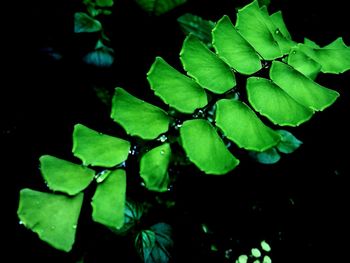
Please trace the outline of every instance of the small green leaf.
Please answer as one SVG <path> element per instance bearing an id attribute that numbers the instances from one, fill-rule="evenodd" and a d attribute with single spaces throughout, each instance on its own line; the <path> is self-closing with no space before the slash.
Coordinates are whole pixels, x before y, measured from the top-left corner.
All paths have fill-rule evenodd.
<path id="1" fill-rule="evenodd" d="M 216 115 L 216 124 L 223 132 L 227 137 L 240 147 L 248 150 L 263 151 L 277 145 L 280 139 L 280 135 L 264 124 L 256 115 L 253 110 L 248 107 L 245 103 L 236 100 L 222 99 L 216 103 L 217 108 Z"/>
<path id="2" fill-rule="evenodd" d="M 190 78 L 182 74 L 168 64 L 165 60 L 160 57 L 156 57 L 155 61 L 147 74 L 147 78 L 152 89 L 158 97 L 159 97 L 167 104 L 179 111 L 185 113 L 193 113 L 197 109 L 206 106 L 208 102 L 206 93 L 203 88 Z"/>
<path id="3" fill-rule="evenodd" d="M 223 16 L 217 23 L 215 27 L 212 32 L 213 40 L 213 45 L 219 57 L 229 65 L 240 73 L 249 75 L 254 73 L 261 69 L 262 65 L 259 56 L 254 49 L 241 35 L 235 28 L 232 23 L 228 16 Z"/>
<path id="4" fill-rule="evenodd" d="M 143 230 L 136 236 L 135 241 L 135 246 L 138 253 L 145 263 L 167 263 L 171 261 L 171 251 L 173 247 L 172 232 L 170 225 L 163 223 L 159 223 L 154 225 L 148 230 Z"/>
<path id="5" fill-rule="evenodd" d="M 144 180 L 146 188 L 152 191 L 163 192 L 168 190 L 169 179 L 168 172 L 168 168 L 172 155 L 170 145 L 166 143 L 154 148 L 146 153 L 141 157 L 140 166 L 140 177 Z"/>
<path id="6" fill-rule="evenodd" d="M 109 227 L 119 229 L 123 226 L 124 222 L 125 197 L 126 191 L 126 174 L 124 170 L 118 169 L 119 170 L 112 171 L 110 175 L 101 183 L 97 185 L 96 191 L 92 199 L 92 205 L 93 211 L 92 216 L 93 220 Z"/>
<path id="7" fill-rule="evenodd" d="M 263 262 L 261 263 L 272 263 L 272 262 L 271 258 L 267 255 L 266 254 L 263 258 Z"/>
<path id="8" fill-rule="evenodd" d="M 261 247 L 264 251 L 269 252 L 271 251 L 271 248 L 269 244 L 264 240 L 263 241 L 262 240 L 260 244 L 261 246 Z"/>
<path id="9" fill-rule="evenodd" d="M 256 248 L 252 248 L 251 251 L 251 255 L 255 257 L 256 258 L 257 258 L 261 257 L 261 253 L 259 249 Z"/>
<path id="10" fill-rule="evenodd" d="M 159 15 L 163 14 L 170 11 L 171 10 L 180 5 L 186 3 L 187 0 L 135 0 L 138 5 L 144 10 L 152 14 Z"/>
<path id="11" fill-rule="evenodd" d="M 17 213 L 19 218 L 24 225 L 26 227 L 38 234 L 40 239 L 48 243 L 57 249 L 68 252 L 71 250 L 74 243 L 78 220 L 83 200 L 83 192 L 73 197 L 68 197 L 64 195 L 54 194 L 41 192 L 28 189 L 22 189 L 20 192 L 20 196 L 19 205 Z"/>
<path id="12" fill-rule="evenodd" d="M 78 124 L 74 126 L 73 137 L 73 151 L 74 155 L 82 160 L 84 165 L 89 165 L 105 167 L 112 167 L 123 162 L 127 159 L 130 148 L 130 143 L 122 139 L 103 134 L 102 134 L 83 125 Z"/>
<path id="13" fill-rule="evenodd" d="M 88 53 L 83 57 L 83 61 L 88 64 L 91 65 L 103 68 L 110 67 L 114 62 L 114 50 L 104 45 L 101 40 L 98 40 L 98 41 L 94 50 Z"/>
<path id="14" fill-rule="evenodd" d="M 96 0 L 96 5 L 102 7 L 109 7 L 113 6 L 114 2 L 114 0 Z"/>
<path id="15" fill-rule="evenodd" d="M 44 155 L 40 157 L 40 165 L 41 173 L 49 188 L 54 191 L 58 191 L 66 193 L 70 195 L 74 195 L 80 192 L 86 188 L 90 184 L 94 177 L 95 171 L 81 165 L 75 164 L 65 160 L 60 159 L 56 157 L 48 155 Z"/>
<path id="16" fill-rule="evenodd" d="M 216 54 L 209 50 L 199 39 L 194 36 L 190 34 L 184 41 L 182 49 L 180 53 L 180 57 L 182 64 L 184 68 L 187 72 L 189 76 L 193 77 L 202 87 L 211 91 L 218 94 L 222 94 L 231 89 L 236 85 L 236 82 L 234 74 L 226 63 L 219 59 Z"/>
<path id="17" fill-rule="evenodd" d="M 100 22 L 98 20 L 94 19 L 85 13 L 81 12 L 78 12 L 74 14 L 74 32 L 77 33 L 87 33 L 98 32 L 102 30 L 102 26 Z"/>
<path id="18" fill-rule="evenodd" d="M 279 144 L 276 147 L 280 152 L 288 154 L 293 152 L 301 146 L 302 142 L 303 141 L 298 140 L 293 134 L 285 130 L 277 130 L 277 131 L 281 136 L 281 140 Z"/>
<path id="19" fill-rule="evenodd" d="M 249 153 L 251 157 L 255 159 L 258 163 L 267 164 L 273 164 L 277 163 L 280 159 L 281 157 L 275 147 L 273 147 L 271 148 L 266 150 L 262 152 L 255 152 L 253 151 Z"/>
<path id="20" fill-rule="evenodd" d="M 215 25 L 215 23 L 211 21 L 202 19 L 201 17 L 188 13 L 179 17 L 177 20 L 182 30 L 185 34 L 192 34 L 202 41 L 209 47 L 211 47 L 212 39 L 211 32 Z"/>
<path id="21" fill-rule="evenodd" d="M 147 140 L 154 139 L 163 133 L 167 132 L 169 127 L 170 122 L 170 118 L 165 111 L 155 106 L 137 98 L 133 96 L 123 89 L 121 88 L 116 88 L 114 96 L 112 102 L 112 108 L 111 115 L 112 119 L 123 127 L 126 131 L 126 132 L 132 136 L 138 136 L 143 139 Z"/>
<path id="22" fill-rule="evenodd" d="M 316 111 L 321 111 L 333 104 L 339 95 L 339 93 L 330 89 L 323 87 L 290 66 L 284 63 L 276 61 L 273 61 L 272 65 L 270 69 L 270 78 L 289 95 L 295 100 L 301 104 L 312 109 Z"/>
<path id="23" fill-rule="evenodd" d="M 248 261 L 248 256 L 246 255 L 240 255 L 237 260 L 236 262 L 239 263 L 247 263 Z"/>
<path id="24" fill-rule="evenodd" d="M 248 99 L 253 108 L 261 114 L 267 117 L 271 121 L 275 124 L 285 126 L 297 126 L 311 118 L 313 114 L 312 110 L 302 105 L 296 101 L 291 97 L 282 89 L 275 84 L 270 80 L 262 78 L 250 77 L 247 81 L 247 87 Z"/>
<path id="25" fill-rule="evenodd" d="M 326 73 L 332 73 L 337 74 L 342 73 L 350 69 L 350 48 L 346 46 L 342 39 L 338 38 L 333 42 L 323 48 L 311 47 L 309 45 L 301 44 L 299 46 L 300 50 L 312 59 L 317 62 L 322 66 L 321 72 Z"/>
<path id="26" fill-rule="evenodd" d="M 302 73 L 304 75 L 312 79 L 313 80 L 316 78 L 322 67 L 319 63 L 309 57 L 304 53 L 300 51 L 299 46 L 292 48 L 287 60 L 287 63 L 295 69 Z"/>
<path id="27" fill-rule="evenodd" d="M 277 27 L 273 24 L 269 15 L 260 9 L 257 1 L 256 0 L 237 11 L 237 16 L 236 27 L 241 34 L 255 49 L 264 59 L 268 60 L 272 60 L 278 58 L 282 56 L 282 52 L 277 41 L 274 37 L 274 33 L 277 37 L 279 31 Z"/>
<path id="28" fill-rule="evenodd" d="M 126 235 L 131 229 L 135 227 L 135 226 L 140 220 L 143 214 L 144 210 L 144 208 L 142 204 L 127 200 L 125 204 L 124 215 L 124 224 L 120 229 L 112 228 L 111 229 L 113 232 L 119 235 Z"/>
<path id="29" fill-rule="evenodd" d="M 282 35 L 287 39 L 291 40 L 291 36 L 286 26 L 283 18 L 282 13 L 281 11 L 276 11 L 278 12 L 273 13 L 270 17 L 273 23 L 279 30 Z"/>
<path id="30" fill-rule="evenodd" d="M 180 130 L 180 134 L 182 145 L 188 157 L 199 169 L 208 174 L 214 174 L 218 175 L 225 174 L 234 169 L 239 164 L 239 160 L 237 159 L 230 153 L 212 125 L 208 121 L 201 119 L 197 119 L 193 120 L 189 120 L 184 122 Z"/>

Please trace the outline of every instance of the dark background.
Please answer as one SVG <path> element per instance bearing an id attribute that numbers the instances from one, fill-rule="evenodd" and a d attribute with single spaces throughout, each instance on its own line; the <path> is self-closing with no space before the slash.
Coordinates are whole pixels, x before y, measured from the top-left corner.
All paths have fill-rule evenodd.
<path id="1" fill-rule="evenodd" d="M 176 21 L 179 16 L 187 12 L 215 21 L 227 13 L 234 21 L 235 7 L 245 5 L 248 1 L 205 1 L 195 0 L 159 17 L 151 17 L 143 11 L 131 0 L 115 0 L 112 17 L 106 18 L 105 25 L 116 53 L 116 63 L 109 69 L 98 70 L 84 65 L 80 57 L 90 46 L 91 39 L 77 37 L 73 32 L 73 14 L 82 7 L 77 1 L 38 1 L 22 4 L 11 14 L 10 25 L 11 52 L 4 51 L 10 58 L 7 68 L 13 72 L 4 88 L 2 107 L 2 127 L 1 131 L 4 169 L 2 184 L 5 191 L 4 204 L 10 210 L 5 214 L 8 221 L 3 227 L 12 231 L 6 241 L 13 262 L 76 262 L 85 253 L 87 262 L 139 262 L 127 240 L 116 238 L 109 230 L 90 222 L 89 208 L 85 208 L 85 216 L 79 226 L 76 243 L 71 253 L 60 252 L 43 243 L 35 234 L 18 224 L 17 211 L 19 190 L 25 187 L 46 191 L 38 169 L 38 158 L 45 153 L 67 159 L 71 159 L 71 136 L 74 124 L 81 123 L 102 132 L 117 134 L 119 129 L 109 117 L 110 109 L 98 100 L 91 85 L 99 85 L 111 90 L 117 86 L 125 88 L 134 94 L 147 100 L 150 95 L 146 74 L 155 57 L 160 55 L 177 68 L 181 68 L 178 57 L 184 37 Z M 188 171 L 187 178 L 182 176 L 174 190 L 177 202 L 177 206 L 170 216 L 163 216 L 175 227 L 175 262 L 225 262 L 222 251 L 231 248 L 235 257 L 240 253 L 246 253 L 262 239 L 266 239 L 272 246 L 271 255 L 273 262 L 347 262 L 349 222 L 348 210 L 349 188 L 346 179 L 349 175 L 347 146 L 349 142 L 347 129 L 350 97 L 349 90 L 350 78 L 348 72 L 340 75 L 321 74 L 316 81 L 325 86 L 338 91 L 341 95 L 334 105 L 313 117 L 310 121 L 297 128 L 288 129 L 305 143 L 292 155 L 284 156 L 278 164 L 271 166 L 261 165 L 242 161 L 240 167 L 227 177 L 198 176 L 195 169 Z M 323 3 L 316 1 L 282 1 L 272 0 L 270 12 L 282 10 L 286 24 L 294 40 L 301 43 L 305 36 L 323 46 L 342 35 L 346 44 L 350 44 L 346 2 L 339 0 Z M 200 231 L 200 223 L 207 223 L 213 230 L 214 234 L 206 238 Z M 51 58 L 46 49 L 52 48 L 63 57 L 58 61 Z M 207 247 L 214 242 L 221 249 L 220 253 L 209 253 Z"/>

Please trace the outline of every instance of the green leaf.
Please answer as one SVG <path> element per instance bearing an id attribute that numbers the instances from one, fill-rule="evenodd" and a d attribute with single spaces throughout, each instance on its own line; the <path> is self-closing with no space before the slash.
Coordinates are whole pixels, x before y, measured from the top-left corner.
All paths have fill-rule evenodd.
<path id="1" fill-rule="evenodd" d="M 74 155 L 82 160 L 84 165 L 89 165 L 105 167 L 112 167 L 117 165 L 123 162 L 127 159 L 130 148 L 130 143 L 122 139 L 103 134 L 89 128 L 81 124 L 77 124 L 74 126 L 73 137 L 73 150 Z"/>
<path id="2" fill-rule="evenodd" d="M 193 113 L 197 109 L 206 106 L 208 102 L 206 93 L 203 88 L 190 78 L 182 74 L 168 64 L 165 60 L 160 57 L 156 57 L 155 61 L 147 74 L 147 78 L 152 89 L 158 97 L 159 97 L 167 104 L 179 111 L 185 113 Z"/>
<path id="3" fill-rule="evenodd" d="M 110 67 L 114 62 L 114 50 L 104 45 L 101 40 L 98 40 L 98 41 L 94 50 L 88 53 L 83 57 L 83 61 L 88 64 L 91 65 L 103 68 Z"/>
<path id="4" fill-rule="evenodd" d="M 20 196 L 19 205 L 17 213 L 21 223 L 26 227 L 38 234 L 40 239 L 48 243 L 57 249 L 68 252 L 71 250 L 74 243 L 78 220 L 83 200 L 83 192 L 73 197 L 68 197 L 64 195 L 54 194 L 41 192 L 28 189 L 22 189 L 20 192 Z"/>
<path id="5" fill-rule="evenodd" d="M 123 89 L 121 88 L 116 88 L 114 96 L 112 102 L 112 110 L 111 115 L 112 119 L 123 127 L 126 131 L 126 132 L 132 136 L 138 136 L 143 139 L 147 140 L 154 139 L 163 133 L 167 132 L 169 127 L 170 122 L 170 118 L 165 111 L 155 106 L 137 98 L 133 96 Z"/>
<path id="6" fill-rule="evenodd" d="M 213 45 L 219 57 L 223 60 L 229 65 L 240 73 L 249 75 L 254 73 L 261 69 L 262 65 L 260 59 L 258 55 L 254 49 L 241 35 L 235 28 L 232 23 L 228 16 L 223 16 L 217 23 L 215 27 L 212 32 L 213 40 Z"/>
<path id="7" fill-rule="evenodd" d="M 270 17 L 273 23 L 279 30 L 282 35 L 287 39 L 291 40 L 291 36 L 286 26 L 283 18 L 282 13 L 281 11 L 276 11 L 278 12 L 273 13 Z"/>
<path id="8" fill-rule="evenodd" d="M 96 0 L 96 5 L 102 7 L 109 7 L 113 6 L 114 2 L 114 0 Z"/>
<path id="9" fill-rule="evenodd" d="M 281 158 L 279 154 L 276 149 L 276 148 L 273 147 L 262 152 L 250 152 L 250 156 L 254 158 L 257 162 L 264 164 L 272 164 L 277 163 L 280 159 Z"/>
<path id="10" fill-rule="evenodd" d="M 280 152 L 288 154 L 293 152 L 301 146 L 302 142 L 303 141 L 298 140 L 293 134 L 285 130 L 277 130 L 277 131 L 281 136 L 281 140 L 279 144 L 276 147 Z"/>
<path id="11" fill-rule="evenodd" d="M 304 75 L 308 77 L 313 80 L 316 78 L 322 67 L 319 63 L 309 57 L 304 53 L 300 51 L 299 46 L 292 48 L 287 60 L 287 63 L 295 69 L 302 73 Z"/>
<path id="12" fill-rule="evenodd" d="M 191 35 L 187 36 L 183 44 L 182 49 L 180 53 L 180 57 L 182 64 L 184 68 L 187 72 L 189 76 L 193 77 L 202 87 L 211 91 L 217 94 L 222 94 L 231 89 L 236 85 L 236 82 L 234 74 L 226 63 L 219 59 L 216 54 L 209 50 L 199 39 L 194 36 L 190 34 Z"/>
<path id="13" fill-rule="evenodd" d="M 49 188 L 54 191 L 58 191 L 66 193 L 70 195 L 74 195 L 80 192 L 86 188 L 90 184 L 94 177 L 95 173 L 96 172 L 84 166 L 75 164 L 65 160 L 60 159 L 56 157 L 48 155 L 44 155 L 40 157 L 40 165 L 41 173 Z"/>
<path id="14" fill-rule="evenodd" d="M 228 138 L 240 147 L 248 150 L 263 151 L 277 145 L 281 137 L 274 131 L 263 123 L 256 115 L 253 110 L 248 107 L 245 103 L 236 100 L 226 99 L 221 99 L 216 104 L 217 108 L 216 113 L 216 124 Z"/>
<path id="15" fill-rule="evenodd" d="M 167 191 L 169 182 L 170 180 L 168 174 L 168 168 L 172 155 L 170 146 L 167 142 L 163 144 L 154 148 L 146 153 L 141 157 L 140 166 L 140 176 L 144 181 L 146 188 L 152 191 L 163 192 Z"/>
<path id="16" fill-rule="evenodd" d="M 124 224 L 120 229 L 112 228 L 111 229 L 113 232 L 119 235 L 125 235 L 133 228 L 139 223 L 144 211 L 144 207 L 142 204 L 127 200 L 125 204 L 124 215 Z"/>
<path id="17" fill-rule="evenodd" d="M 208 121 L 201 119 L 191 120 L 185 121 L 180 129 L 181 142 L 184 149 L 191 162 L 193 162 L 199 169 L 208 174 L 214 174 L 218 175 L 225 174 L 234 169 L 239 164 L 239 160 L 237 159 L 230 153 L 212 125 Z"/>
<path id="18" fill-rule="evenodd" d="M 290 66 L 284 63 L 276 61 L 273 61 L 272 65 L 270 69 L 270 78 L 280 87 L 286 92 L 295 100 L 301 104 L 312 109 L 316 111 L 320 111 L 324 109 L 333 104 L 339 95 L 339 93 L 335 91 L 326 88 L 318 84 L 298 71 L 294 69 Z"/>
<path id="19" fill-rule="evenodd" d="M 277 41 L 274 37 L 274 35 L 278 35 L 280 31 L 278 29 L 273 23 L 269 15 L 260 9 L 257 1 L 255 0 L 238 11 L 236 25 L 236 27 L 243 36 L 255 49 L 264 59 L 268 60 L 272 60 L 278 58 L 282 56 L 282 52 Z"/>
<path id="20" fill-rule="evenodd" d="M 215 23 L 209 20 L 205 20 L 198 16 L 188 13 L 179 17 L 177 20 L 182 30 L 185 34 L 192 34 L 202 41 L 209 47 L 211 47 L 212 39 L 211 32 L 215 25 Z"/>
<path id="21" fill-rule="evenodd" d="M 138 253 L 145 263 L 166 263 L 171 261 L 171 251 L 173 247 L 172 232 L 171 226 L 167 224 L 163 223 L 159 223 L 154 225 L 148 230 L 143 230 L 136 236 L 135 241 L 135 246 Z"/>
<path id="22" fill-rule="evenodd" d="M 76 12 L 74 15 L 74 32 L 77 33 L 87 33 L 98 32 L 102 30 L 102 26 L 100 22 L 98 20 L 94 19 L 85 13 L 81 12 Z"/>
<path id="23" fill-rule="evenodd" d="M 247 81 L 247 89 L 248 99 L 253 108 L 261 114 L 266 117 L 275 124 L 285 126 L 297 126 L 311 118 L 313 114 L 312 110 L 302 105 L 296 101 L 291 97 L 282 89 L 271 81 L 267 79 L 254 77 L 250 77 Z"/>
<path id="24" fill-rule="evenodd" d="M 266 252 L 270 252 L 271 250 L 271 248 L 269 244 L 264 240 L 263 241 L 262 240 L 260 244 L 262 249 L 263 250 Z"/>
<path id="25" fill-rule="evenodd" d="M 93 220 L 109 227 L 119 229 L 123 226 L 124 222 L 125 197 L 126 191 L 126 174 L 124 170 L 119 169 L 111 172 L 111 174 L 101 183 L 97 185 L 96 191 L 92 199 L 92 205 L 93 211 L 92 216 Z"/>
<path id="26" fill-rule="evenodd" d="M 308 47 L 315 48 L 320 48 L 320 46 L 318 44 L 311 40 L 307 38 L 304 38 L 304 44 L 308 46 Z"/>
<path id="27" fill-rule="evenodd" d="M 333 42 L 323 48 L 311 47 L 309 45 L 301 44 L 299 46 L 300 50 L 312 59 L 319 63 L 322 67 L 320 72 L 327 73 L 332 73 L 337 74 L 342 73 L 350 69 L 350 48 L 346 46 L 342 39 L 338 38 Z"/>
<path id="28" fill-rule="evenodd" d="M 171 10 L 180 5 L 186 3 L 187 0 L 135 0 L 138 5 L 144 10 L 148 12 L 156 15 L 160 15 L 170 11 Z"/>

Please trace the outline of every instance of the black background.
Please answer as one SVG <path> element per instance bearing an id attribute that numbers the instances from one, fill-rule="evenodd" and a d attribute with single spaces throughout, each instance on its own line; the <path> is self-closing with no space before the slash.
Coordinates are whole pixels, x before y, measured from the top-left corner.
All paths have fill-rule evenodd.
<path id="1" fill-rule="evenodd" d="M 116 54 L 115 64 L 110 69 L 98 70 L 82 65 L 80 55 L 89 47 L 90 39 L 77 37 L 73 32 L 73 14 L 82 7 L 77 1 L 36 1 L 20 5 L 9 19 L 11 51 L 3 50 L 11 58 L 7 67 L 13 72 L 4 88 L 2 108 L 2 142 L 4 170 L 2 184 L 5 190 L 4 205 L 10 208 L 6 215 L 7 222 L 2 227 L 12 230 L 6 242 L 13 262 L 75 262 L 85 253 L 87 262 L 139 262 L 127 240 L 117 238 L 106 229 L 90 222 L 89 208 L 85 208 L 84 222 L 80 222 L 76 243 L 71 254 L 57 251 L 38 239 L 36 235 L 19 224 L 16 214 L 19 190 L 25 187 L 46 191 L 38 169 L 38 158 L 45 153 L 69 159 L 71 155 L 71 135 L 74 124 L 81 123 L 102 132 L 118 134 L 118 128 L 109 117 L 109 109 L 96 98 L 91 83 L 112 89 L 117 86 L 125 88 L 134 94 L 145 99 L 151 94 L 146 79 L 146 73 L 156 56 L 161 56 L 177 68 L 181 68 L 178 57 L 184 37 L 176 21 L 179 16 L 187 12 L 215 21 L 227 13 L 234 21 L 235 7 L 245 5 L 247 1 L 206 1 L 194 0 L 160 17 L 149 16 L 132 1 L 115 0 L 112 16 L 105 19 L 106 31 L 110 35 Z M 347 262 L 349 219 L 347 214 L 349 197 L 348 176 L 348 134 L 347 130 L 350 96 L 350 78 L 348 72 L 341 75 L 322 74 L 317 78 L 318 83 L 338 91 L 341 95 L 334 105 L 313 117 L 310 121 L 297 128 L 289 129 L 305 144 L 293 154 L 285 157 L 276 165 L 266 166 L 244 162 L 230 175 L 221 177 L 199 176 L 194 169 L 182 176 L 174 190 L 177 202 L 177 209 L 167 218 L 175 226 L 175 262 L 225 262 L 222 254 L 208 253 L 205 246 L 214 240 L 220 248 L 232 248 L 234 254 L 243 253 L 263 239 L 271 242 L 273 262 Z M 272 1 L 269 11 L 282 10 L 286 24 L 294 40 L 301 43 L 305 36 L 323 46 L 342 35 L 346 44 L 350 45 L 346 1 L 336 0 L 324 4 L 317 1 Z M 216 233 L 210 238 L 204 239 L 199 228 L 200 223 L 208 223 Z M 42 51 L 51 46 L 62 55 L 61 61 L 55 61 Z"/>

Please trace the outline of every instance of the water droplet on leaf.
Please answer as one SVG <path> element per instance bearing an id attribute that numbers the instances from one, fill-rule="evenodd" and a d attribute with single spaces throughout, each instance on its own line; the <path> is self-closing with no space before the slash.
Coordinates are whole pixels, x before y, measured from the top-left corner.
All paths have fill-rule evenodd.
<path id="1" fill-rule="evenodd" d="M 160 152 L 161 155 L 164 155 L 165 153 L 164 149 L 163 151 L 162 149 Z"/>

